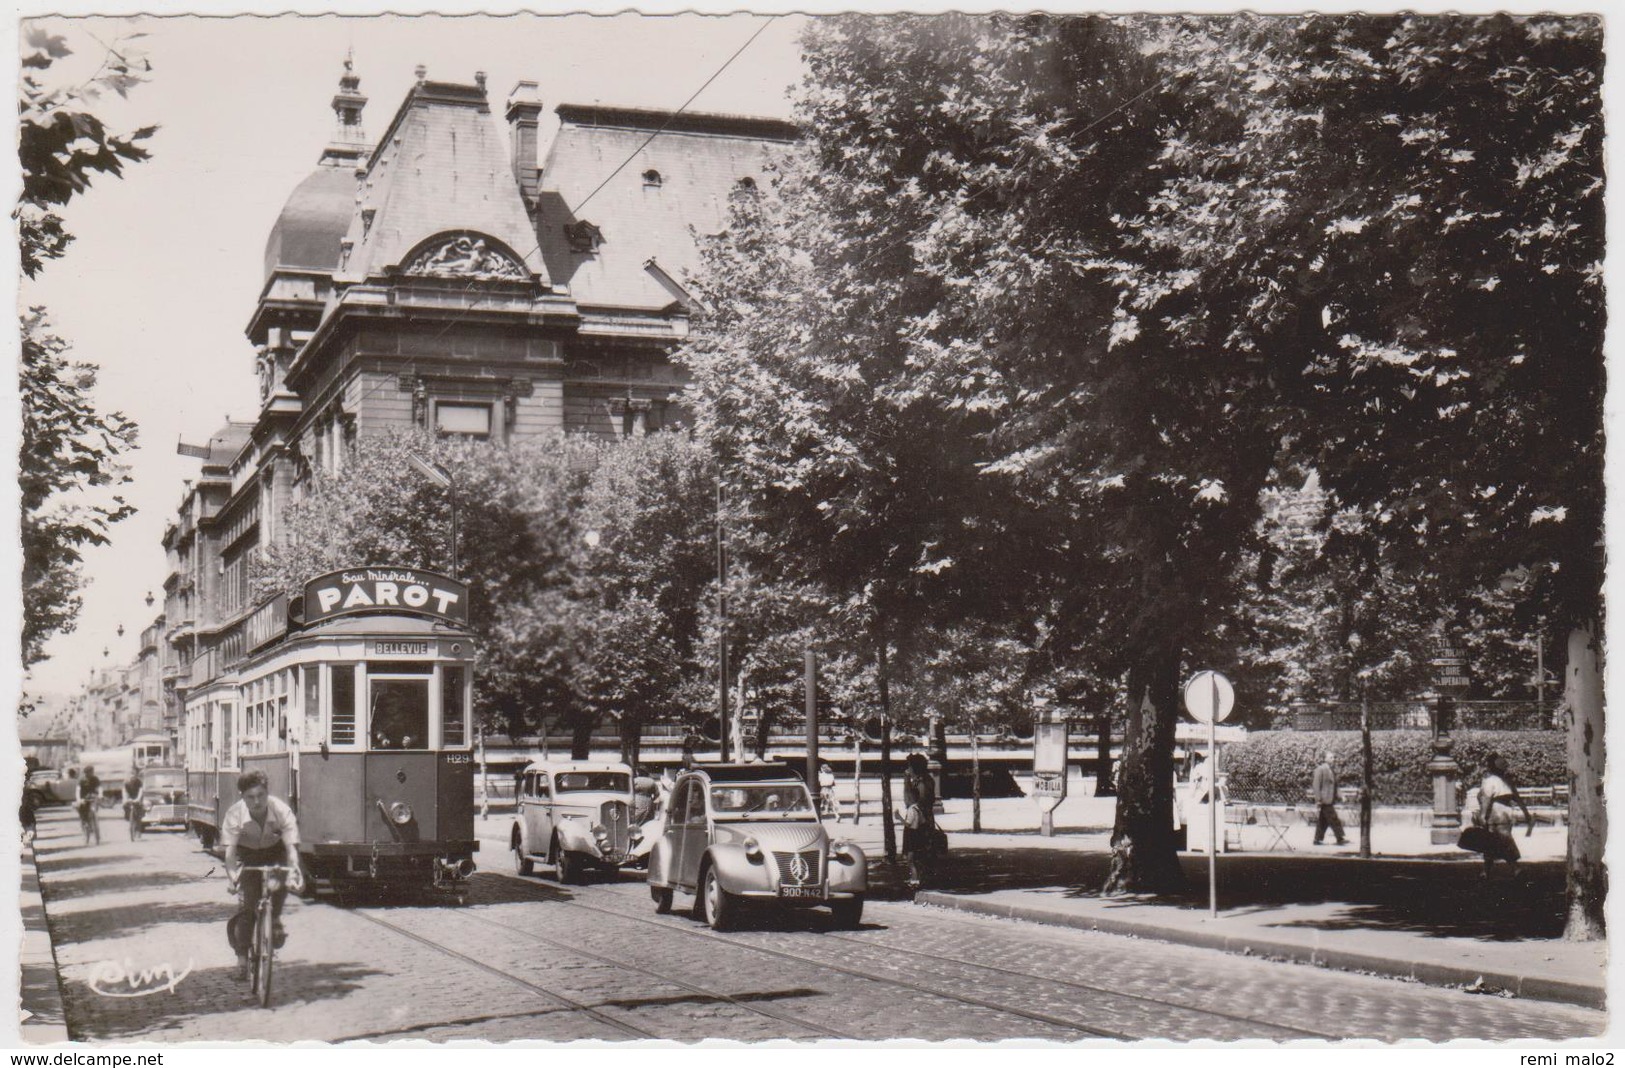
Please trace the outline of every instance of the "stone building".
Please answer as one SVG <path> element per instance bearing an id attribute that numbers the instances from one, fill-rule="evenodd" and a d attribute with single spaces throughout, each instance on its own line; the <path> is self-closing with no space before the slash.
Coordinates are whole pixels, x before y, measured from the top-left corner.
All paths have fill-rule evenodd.
<path id="1" fill-rule="evenodd" d="M 347 64 L 332 104 L 337 129 L 310 175 L 294 189 L 266 240 L 263 285 L 247 325 L 261 407 L 253 422 L 229 423 L 202 446 L 181 448 L 203 463 L 164 539 L 169 558 L 164 614 L 173 656 L 174 702 L 185 710 L 181 744 L 224 767 L 286 727 L 259 721 L 246 739 L 234 666 L 278 637 L 287 606 L 250 595 L 249 572 L 255 552 L 282 536 L 278 517 L 318 472 L 342 470 L 349 446 L 360 435 L 408 426 L 505 442 L 571 430 L 625 436 L 682 424 L 682 374 L 668 357 L 688 335 L 692 298 L 681 281 L 698 259 L 693 235 L 722 229 L 730 195 L 764 181 L 772 158 L 795 138 L 794 127 L 779 120 L 561 104 L 545 160 L 538 164 L 544 107 L 533 83 L 520 83 L 505 104 L 506 137 L 493 113 L 482 73 L 467 84 L 429 80 L 424 69 L 375 142 L 364 133 L 361 82 Z"/>

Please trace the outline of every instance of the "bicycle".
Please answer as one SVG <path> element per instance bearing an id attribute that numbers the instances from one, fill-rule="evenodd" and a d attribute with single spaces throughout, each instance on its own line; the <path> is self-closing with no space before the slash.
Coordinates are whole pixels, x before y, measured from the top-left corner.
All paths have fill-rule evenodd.
<path id="1" fill-rule="evenodd" d="M 125 815 L 128 825 L 129 837 L 131 841 L 138 841 L 142 838 L 144 811 L 144 804 L 139 800 L 125 801 Z"/>
<path id="2" fill-rule="evenodd" d="M 262 873 L 260 895 L 254 916 L 249 955 L 250 967 L 251 995 L 256 996 L 262 1007 L 269 1007 L 271 996 L 275 946 L 273 896 L 281 887 L 284 878 L 291 869 L 285 865 L 242 865 L 238 870 L 238 878 L 232 889 L 240 901 L 243 895 L 241 876 L 243 871 L 257 871 Z"/>

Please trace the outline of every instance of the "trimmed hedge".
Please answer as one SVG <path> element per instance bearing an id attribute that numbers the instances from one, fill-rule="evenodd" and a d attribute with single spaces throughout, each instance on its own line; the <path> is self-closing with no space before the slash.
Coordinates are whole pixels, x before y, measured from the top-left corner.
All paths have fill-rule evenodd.
<path id="1" fill-rule="evenodd" d="M 1221 757 L 1232 800 L 1260 802 L 1297 803 L 1309 800 L 1309 779 L 1323 752 L 1333 752 L 1340 786 L 1360 785 L 1361 777 L 1361 745 L 1358 731 L 1258 731 L 1225 748 Z M 1461 768 L 1462 791 L 1481 780 L 1487 755 L 1498 751 L 1506 760 L 1516 785 L 1544 787 L 1568 782 L 1564 733 L 1559 731 L 1460 731 L 1453 734 L 1454 744 L 1451 754 Z M 1432 787 L 1426 768 L 1432 757 L 1431 735 L 1421 731 L 1381 731 L 1372 733 L 1374 798 L 1376 804 L 1401 805 L 1431 804 Z"/>

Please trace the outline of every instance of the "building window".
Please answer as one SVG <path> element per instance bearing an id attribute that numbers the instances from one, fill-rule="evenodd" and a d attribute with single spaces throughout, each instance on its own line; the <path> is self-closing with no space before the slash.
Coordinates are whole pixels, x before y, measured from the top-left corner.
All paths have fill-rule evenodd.
<path id="1" fill-rule="evenodd" d="M 659 188 L 663 183 L 662 177 L 659 171 L 654 169 L 644 171 L 642 177 L 643 183 L 646 188 Z"/>
<path id="2" fill-rule="evenodd" d="M 439 433 L 489 439 L 492 432 L 492 405 L 488 403 L 479 403 L 440 401 L 435 404 L 435 428 Z"/>

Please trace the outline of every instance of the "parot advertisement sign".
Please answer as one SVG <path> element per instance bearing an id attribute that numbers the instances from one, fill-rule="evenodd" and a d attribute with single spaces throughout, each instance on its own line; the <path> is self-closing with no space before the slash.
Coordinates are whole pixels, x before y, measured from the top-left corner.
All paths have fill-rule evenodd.
<path id="1" fill-rule="evenodd" d="M 468 621 L 468 589 L 466 584 L 437 573 L 417 569 L 383 566 L 342 569 L 311 580 L 304 588 L 304 619 L 306 626 L 342 615 L 384 611 L 424 616 L 464 624 Z"/>

